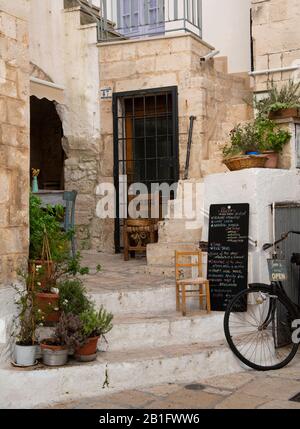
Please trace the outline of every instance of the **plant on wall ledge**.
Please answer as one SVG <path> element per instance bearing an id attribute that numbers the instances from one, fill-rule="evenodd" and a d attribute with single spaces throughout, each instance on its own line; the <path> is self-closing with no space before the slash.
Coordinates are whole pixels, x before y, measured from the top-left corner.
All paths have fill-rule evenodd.
<path id="1" fill-rule="evenodd" d="M 224 162 L 230 170 L 237 170 L 245 168 L 258 168 L 262 167 L 273 168 L 277 168 L 278 159 L 278 155 L 291 138 L 291 134 L 287 131 L 282 129 L 273 121 L 265 117 L 260 116 L 252 122 L 243 125 L 239 124 L 230 132 L 230 144 L 226 145 L 223 150 Z"/>
<path id="2" fill-rule="evenodd" d="M 290 79 L 288 82 L 280 87 L 275 85 L 273 81 L 271 83 L 268 88 L 268 95 L 262 99 L 254 98 L 254 107 L 257 111 L 259 117 L 269 117 L 271 118 L 282 117 L 299 116 L 300 112 L 300 82 L 296 83 Z"/>

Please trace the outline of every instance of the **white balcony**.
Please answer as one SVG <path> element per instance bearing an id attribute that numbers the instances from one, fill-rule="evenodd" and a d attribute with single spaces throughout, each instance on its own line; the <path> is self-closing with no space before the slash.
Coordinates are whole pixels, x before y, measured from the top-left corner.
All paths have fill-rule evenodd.
<path id="1" fill-rule="evenodd" d="M 106 41 L 110 39 L 112 35 L 110 31 L 113 25 L 115 31 L 125 38 L 135 38 L 156 36 L 176 32 L 192 33 L 199 37 L 202 35 L 202 0 L 98 0 L 102 17 L 99 34 L 100 41 Z"/>

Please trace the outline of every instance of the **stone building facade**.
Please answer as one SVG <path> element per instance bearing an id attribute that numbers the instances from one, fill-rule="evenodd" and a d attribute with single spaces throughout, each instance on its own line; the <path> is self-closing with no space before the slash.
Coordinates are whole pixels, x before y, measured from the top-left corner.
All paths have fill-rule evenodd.
<path id="1" fill-rule="evenodd" d="M 16 0 L 13 6 L 1 0 L 0 5 L 0 185 L 0 304 L 0 362 L 8 356 L 9 329 L 13 310 L 13 293 L 11 284 L 17 280 L 16 271 L 26 264 L 28 252 L 28 225 L 29 161 L 29 51 L 28 22 L 29 2 L 25 0 Z"/>
<path id="2" fill-rule="evenodd" d="M 112 97 L 101 99 L 101 89 L 109 88 L 111 94 L 169 88 L 176 88 L 178 99 L 178 141 L 179 185 L 178 198 L 180 198 L 186 157 L 190 115 L 195 117 L 189 176 L 189 183 L 202 183 L 207 175 L 227 171 L 221 160 L 221 149 L 228 140 L 229 131 L 238 123 L 250 119 L 253 113 L 244 99 L 251 97 L 251 86 L 247 74 L 229 74 L 226 58 L 217 58 L 201 62 L 200 58 L 213 51 L 214 47 L 191 34 L 181 34 L 103 43 L 98 43 L 96 22 L 76 0 L 16 0 L 12 2 L 0 0 L 0 209 L 0 361 L 8 356 L 7 335 L 13 310 L 12 292 L 8 285 L 16 279 L 16 270 L 25 264 L 28 252 L 28 200 L 30 185 L 30 166 L 38 157 L 32 159 L 33 151 L 31 145 L 36 134 L 33 112 L 39 112 L 39 106 L 46 104 L 56 118 L 55 143 L 63 157 L 61 168 L 63 189 L 79 191 L 76 209 L 77 236 L 82 248 L 114 252 L 114 220 L 101 220 L 95 215 L 100 196 L 96 194 L 97 184 L 114 181 L 114 131 Z M 297 0 L 252 0 L 253 16 L 254 57 L 256 70 L 283 67 L 298 64 L 300 56 L 298 23 L 300 10 Z M 163 222 L 160 227 L 158 244 L 149 247 L 148 262 L 154 266 L 161 263 L 160 257 L 169 249 L 168 260 L 178 242 L 196 243 L 201 237 L 201 225 L 187 234 L 179 220 Z M 265 90 L 270 77 L 269 73 L 256 76 L 256 91 Z M 273 73 L 274 80 L 285 80 L 298 71 Z M 287 153 L 282 166 L 286 168 L 293 166 L 291 153 Z M 30 103 L 36 106 L 31 111 L 31 125 L 29 115 Z"/>
<path id="3" fill-rule="evenodd" d="M 254 57 L 254 69 L 258 71 L 272 69 L 279 69 L 288 67 L 299 66 L 298 70 L 293 70 L 259 75 L 255 78 L 257 91 L 265 91 L 269 81 L 274 80 L 274 82 L 286 81 L 291 78 L 300 79 L 300 47 L 299 43 L 300 37 L 300 29 L 299 25 L 300 15 L 300 9 L 298 0 L 252 0 L 253 39 Z"/>
<path id="4" fill-rule="evenodd" d="M 113 93 L 140 92 L 157 88 L 175 87 L 178 94 L 178 111 L 179 179 L 183 179 L 186 159 L 190 116 L 195 116 L 189 175 L 189 181 L 202 182 L 204 177 L 213 173 L 227 171 L 222 161 L 222 148 L 228 140 L 230 131 L 238 123 L 252 118 L 252 110 L 244 100 L 252 96 L 248 75 L 227 74 L 227 58 L 219 58 L 202 63 L 199 59 L 212 51 L 214 48 L 193 35 L 177 35 L 99 44 L 100 72 L 101 87 L 111 88 Z M 102 161 L 100 168 L 101 181 L 113 182 L 114 138 L 112 100 L 108 99 L 101 102 L 101 139 L 103 143 Z M 195 243 L 201 239 L 201 233 L 198 227 L 192 234 L 182 231 L 183 223 L 178 221 L 176 225 L 168 226 L 168 233 L 163 225 L 160 236 L 164 237 L 164 255 L 166 255 L 166 242 L 176 242 L 176 234 L 190 243 Z M 105 239 L 97 242 L 99 250 L 113 249 L 114 231 L 113 220 L 97 220 L 99 230 Z M 158 245 L 148 246 L 148 263 L 153 264 L 158 260 L 162 261 L 164 256 L 156 250 Z"/>

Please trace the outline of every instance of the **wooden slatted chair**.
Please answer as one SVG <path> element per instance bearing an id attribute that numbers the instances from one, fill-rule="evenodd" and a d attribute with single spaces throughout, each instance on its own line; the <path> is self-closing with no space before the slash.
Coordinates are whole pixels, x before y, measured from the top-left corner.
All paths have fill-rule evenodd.
<path id="1" fill-rule="evenodd" d="M 203 277 L 203 254 L 201 251 L 187 252 L 175 251 L 175 264 L 176 286 L 176 311 L 182 311 L 182 316 L 186 316 L 186 299 L 190 297 L 198 296 L 200 308 L 203 308 L 204 297 L 206 300 L 206 309 L 209 314 L 211 310 L 210 289 L 209 280 Z M 195 279 L 194 277 L 185 278 L 185 270 L 188 268 L 193 277 L 193 271 L 196 271 Z"/>

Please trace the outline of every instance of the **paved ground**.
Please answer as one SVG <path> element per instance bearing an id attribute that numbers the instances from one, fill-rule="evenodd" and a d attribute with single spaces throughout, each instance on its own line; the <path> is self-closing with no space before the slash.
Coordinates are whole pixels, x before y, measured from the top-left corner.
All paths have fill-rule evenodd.
<path id="1" fill-rule="evenodd" d="M 190 387 L 179 384 L 172 384 L 122 392 L 90 399 L 84 399 L 56 405 L 50 408 L 61 409 L 257 409 L 300 409 L 300 402 L 291 402 L 291 398 L 300 393 L 300 362 L 299 357 L 292 365 L 281 370 L 266 373 L 246 372 L 201 380 Z"/>
<path id="2" fill-rule="evenodd" d="M 84 277 L 84 283 L 88 291 L 92 293 L 102 292 L 129 291 L 148 288 L 152 288 L 155 286 L 162 286 L 165 284 L 174 284 L 174 278 L 172 277 L 150 275 L 145 272 L 146 266 L 146 258 L 138 256 L 127 262 L 125 262 L 122 254 L 114 254 L 98 253 L 94 251 L 83 251 L 82 254 L 83 259 L 81 264 L 84 266 L 88 266 L 90 270 L 90 274 Z M 102 267 L 101 272 L 97 273 L 97 268 L 98 264 Z"/>

